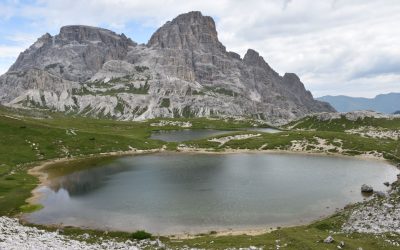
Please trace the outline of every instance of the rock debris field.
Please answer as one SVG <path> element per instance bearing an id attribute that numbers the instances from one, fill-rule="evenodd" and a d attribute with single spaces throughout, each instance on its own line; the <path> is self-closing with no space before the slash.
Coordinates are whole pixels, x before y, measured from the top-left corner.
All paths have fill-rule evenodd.
<path id="1" fill-rule="evenodd" d="M 389 232 L 400 234 L 400 209 L 399 202 L 397 197 L 387 196 L 379 199 L 372 199 L 369 203 L 363 204 L 352 211 L 351 215 L 347 222 L 343 226 L 343 231 L 348 232 L 371 233 L 376 234 L 380 234 L 384 233 Z"/>
<path id="2" fill-rule="evenodd" d="M 99 243 L 89 243 L 72 239 L 67 236 L 63 236 L 56 232 L 50 232 L 32 227 L 22 226 L 17 219 L 5 217 L 0 217 L 0 250 L 12 250 L 33 249 L 55 249 L 59 250 L 70 249 L 105 249 L 109 250 L 120 249 L 127 249 L 131 250 L 142 249 L 146 247 L 160 248 L 164 248 L 164 245 L 158 240 L 148 240 L 119 242 L 106 240 Z M 88 236 L 84 234 L 82 238 Z"/>
<path id="3" fill-rule="evenodd" d="M 62 235 L 57 232 L 50 232 L 32 227 L 24 226 L 16 218 L 0 217 L 0 250 L 36 250 L 40 249 L 53 250 L 70 250 L 74 249 L 87 250 L 97 249 L 106 250 L 113 250 L 122 249 L 126 250 L 149 249 L 170 249 L 163 244 L 160 240 L 149 240 L 151 239 L 137 241 L 135 240 L 128 240 L 124 242 L 120 242 L 109 240 L 102 240 L 100 237 L 98 243 L 90 243 L 82 241 L 91 237 L 87 234 L 80 235 L 81 240 L 76 240 L 66 236 Z M 254 246 L 250 246 L 247 248 L 239 248 L 243 250 L 257 250 L 261 249 Z M 194 248 L 190 248 L 184 245 L 183 250 L 197 250 Z M 229 248 L 232 250 L 235 248 Z"/>

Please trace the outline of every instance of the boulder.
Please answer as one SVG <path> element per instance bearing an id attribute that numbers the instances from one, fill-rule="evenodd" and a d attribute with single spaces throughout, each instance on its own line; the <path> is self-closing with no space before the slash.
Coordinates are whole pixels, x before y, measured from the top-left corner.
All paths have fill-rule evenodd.
<path id="1" fill-rule="evenodd" d="M 374 194 L 376 197 L 386 197 L 386 196 L 385 192 L 381 191 L 375 191 Z"/>
<path id="2" fill-rule="evenodd" d="M 392 209 L 394 206 L 393 205 L 388 203 L 384 203 L 383 206 L 388 209 Z"/>
<path id="3" fill-rule="evenodd" d="M 373 193 L 374 190 L 373 190 L 372 186 L 371 186 L 364 184 L 361 186 L 361 192 L 364 193 Z"/>
<path id="4" fill-rule="evenodd" d="M 324 239 L 324 243 L 328 243 L 328 244 L 333 242 L 334 240 L 335 239 L 331 236 L 328 236 L 328 237 Z"/>

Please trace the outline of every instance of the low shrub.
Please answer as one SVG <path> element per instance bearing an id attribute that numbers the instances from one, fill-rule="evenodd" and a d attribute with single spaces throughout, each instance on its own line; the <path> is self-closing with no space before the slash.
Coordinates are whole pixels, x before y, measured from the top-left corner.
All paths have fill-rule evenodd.
<path id="1" fill-rule="evenodd" d="M 139 240 L 148 239 L 152 237 L 153 236 L 149 233 L 143 230 L 139 230 L 131 234 L 131 238 L 134 239 Z"/>

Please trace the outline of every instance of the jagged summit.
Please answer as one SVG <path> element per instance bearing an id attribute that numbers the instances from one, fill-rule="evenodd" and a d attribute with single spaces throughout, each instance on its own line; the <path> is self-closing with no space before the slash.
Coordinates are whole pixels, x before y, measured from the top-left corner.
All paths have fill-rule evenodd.
<path id="1" fill-rule="evenodd" d="M 81 25 L 71 25 L 62 27 L 59 34 L 52 36 L 48 33 L 39 38 L 36 42 L 20 55 L 7 73 L 0 77 L 0 103 L 5 105 L 52 109 L 61 111 L 126 120 L 138 120 L 156 117 L 230 116 L 254 117 L 267 120 L 276 124 L 314 112 L 335 111 L 328 104 L 314 100 L 311 94 L 295 74 L 287 73 L 283 77 L 273 70 L 258 52 L 249 49 L 242 60 L 236 52 L 227 52 L 225 47 L 219 40 L 214 20 L 197 11 L 180 15 L 166 23 L 155 32 L 146 45 L 139 45 L 125 36 L 106 29 Z"/>
<path id="2" fill-rule="evenodd" d="M 176 49 L 190 49 L 190 50 L 202 48 L 208 49 L 217 48 L 225 51 L 225 47 L 219 42 L 215 24 L 213 18 L 208 16 L 203 16 L 201 12 L 197 11 L 182 14 L 171 21 L 169 21 L 160 28 L 153 34 L 148 43 L 149 47 L 167 48 Z"/>
<path id="3" fill-rule="evenodd" d="M 285 79 L 286 79 L 291 82 L 298 81 L 300 81 L 300 78 L 294 73 L 285 73 L 283 77 Z"/>
<path id="4" fill-rule="evenodd" d="M 79 42 L 81 43 L 86 41 L 99 42 L 109 43 L 114 41 L 123 40 L 125 41 L 130 40 L 123 34 L 119 35 L 112 31 L 102 28 L 95 27 L 82 25 L 69 25 L 61 27 L 58 37 L 61 40 L 66 40 Z"/>
<path id="5" fill-rule="evenodd" d="M 58 35 L 52 36 L 47 33 L 41 37 L 28 49 L 20 54 L 16 61 L 11 67 L 9 71 L 16 71 L 27 70 L 33 68 L 45 70 L 54 75 L 73 81 L 83 81 L 87 80 L 97 72 L 106 61 L 114 59 L 123 59 L 130 48 L 138 45 L 123 34 L 119 35 L 112 31 L 106 29 L 81 25 L 71 25 L 62 27 Z"/>
<path id="6" fill-rule="evenodd" d="M 243 62 L 248 65 L 250 66 L 254 66 L 266 69 L 272 73 L 273 74 L 278 75 L 265 61 L 263 57 L 259 55 L 260 54 L 256 51 L 252 49 L 248 49 L 243 59 Z"/>

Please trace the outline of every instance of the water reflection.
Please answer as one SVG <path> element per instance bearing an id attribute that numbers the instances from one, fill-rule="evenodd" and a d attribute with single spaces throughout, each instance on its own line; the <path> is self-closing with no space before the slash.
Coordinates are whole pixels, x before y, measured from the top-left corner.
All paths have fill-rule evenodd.
<path id="1" fill-rule="evenodd" d="M 116 161 L 118 162 L 102 167 L 100 167 L 83 170 L 59 177 L 53 179 L 49 182 L 48 187 L 57 192 L 64 190 L 73 196 L 84 195 L 103 186 L 111 179 L 113 175 L 120 173 L 124 171 L 133 170 L 133 166 L 125 164 L 123 161 Z"/>

